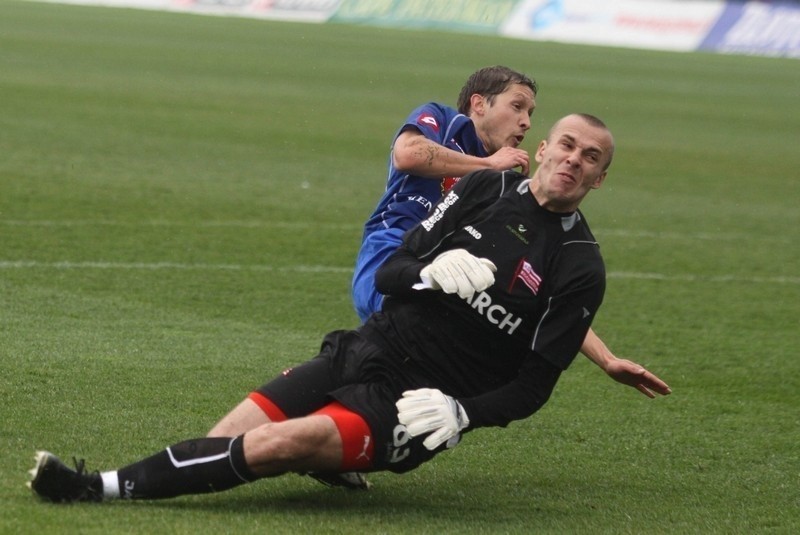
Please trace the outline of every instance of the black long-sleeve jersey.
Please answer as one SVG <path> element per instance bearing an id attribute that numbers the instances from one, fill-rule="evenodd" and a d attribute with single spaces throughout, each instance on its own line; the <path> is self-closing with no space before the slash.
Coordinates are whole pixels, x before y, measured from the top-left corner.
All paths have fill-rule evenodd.
<path id="1" fill-rule="evenodd" d="M 559 214 L 541 208 L 530 190 L 528 177 L 512 171 L 481 170 L 465 176 L 430 212 L 427 218 L 405 235 L 403 245 L 379 270 L 376 277 L 377 290 L 386 295 L 383 312 L 372 317 L 364 327 L 364 335 L 408 361 L 437 387 L 460 401 L 470 418 L 470 427 L 501 426 L 531 415 L 546 402 L 562 370 L 566 369 L 577 354 L 604 296 L 605 270 L 598 246 L 581 213 Z M 438 291 L 412 289 L 420 280 L 420 271 L 441 252 L 462 247 L 475 256 L 489 258 L 497 267 L 494 285 L 468 300 Z"/>

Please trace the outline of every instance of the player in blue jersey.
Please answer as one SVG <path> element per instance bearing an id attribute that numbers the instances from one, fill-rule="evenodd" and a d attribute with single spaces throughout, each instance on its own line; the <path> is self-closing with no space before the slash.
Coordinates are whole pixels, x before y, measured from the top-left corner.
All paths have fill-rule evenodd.
<path id="1" fill-rule="evenodd" d="M 602 186 L 615 149 L 612 135 L 602 121 L 591 115 L 573 114 L 559 120 L 534 153 L 538 168 L 532 177 L 513 171 L 482 170 L 467 175 L 404 237 L 403 242 L 377 272 L 378 287 L 388 295 L 385 307 L 357 329 L 328 333 L 317 356 L 283 372 L 250 394 L 214 427 L 216 436 L 183 441 L 117 470 L 87 473 L 81 460 L 74 471 L 49 452 L 38 452 L 30 486 L 37 495 L 54 502 L 154 499 L 221 491 L 260 479 L 295 472 L 407 472 L 454 446 L 473 429 L 504 426 L 534 414 L 549 400 L 555 386 L 576 355 L 601 304 L 605 289 L 605 270 L 599 247 L 579 206 L 587 193 Z M 605 370 L 615 380 L 635 387 L 652 397 L 671 393 L 668 385 L 634 362 L 615 360 Z"/>
<path id="2" fill-rule="evenodd" d="M 421 220 L 432 206 L 465 174 L 481 168 L 500 170 L 519 168 L 524 175 L 529 172 L 529 154 L 519 147 L 530 127 L 538 85 L 531 78 L 504 66 L 482 68 L 470 76 L 459 95 L 457 109 L 435 103 L 427 103 L 414 110 L 397 132 L 393 143 L 385 192 L 365 225 L 361 247 L 356 261 L 352 289 L 354 305 L 362 322 L 380 307 L 383 297 L 375 288 L 374 276 L 377 269 L 400 244 L 404 233 Z"/>

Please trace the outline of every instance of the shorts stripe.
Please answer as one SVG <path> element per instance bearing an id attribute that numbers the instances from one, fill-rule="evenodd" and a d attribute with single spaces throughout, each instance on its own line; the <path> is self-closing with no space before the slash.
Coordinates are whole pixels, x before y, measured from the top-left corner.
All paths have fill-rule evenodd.
<path id="1" fill-rule="evenodd" d="M 367 423 L 361 416 L 339 403 L 334 401 L 314 413 L 331 417 L 338 429 L 343 445 L 342 471 L 353 471 L 366 470 L 371 467 L 374 453 L 374 444 L 371 431 Z"/>
<path id="2" fill-rule="evenodd" d="M 259 392 L 251 392 L 248 396 L 249 399 L 253 401 L 259 406 L 269 419 L 272 422 L 281 422 L 287 420 L 287 418 L 284 412 L 268 398 Z"/>

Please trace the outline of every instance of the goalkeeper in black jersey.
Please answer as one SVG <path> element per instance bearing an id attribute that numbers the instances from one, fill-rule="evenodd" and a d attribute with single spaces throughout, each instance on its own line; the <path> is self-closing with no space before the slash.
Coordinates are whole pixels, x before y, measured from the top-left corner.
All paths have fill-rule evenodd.
<path id="1" fill-rule="evenodd" d="M 532 415 L 547 401 L 559 377 L 575 357 L 604 297 L 605 270 L 598 246 L 578 206 L 589 191 L 602 185 L 614 152 L 613 136 L 595 116 L 575 113 L 559 120 L 536 150 L 537 169 L 531 178 L 512 171 L 483 170 L 467 175 L 432 209 L 427 218 L 405 235 L 402 247 L 377 271 L 376 284 L 387 297 L 383 309 L 356 330 L 328 333 L 317 357 L 284 372 L 255 391 L 214 426 L 207 437 L 184 441 L 118 470 L 87 474 L 81 461 L 74 471 L 49 452 L 39 452 L 30 484 L 35 493 L 50 501 L 99 501 L 116 498 L 153 499 L 224 490 L 246 482 L 290 472 L 336 473 L 410 470 L 458 443 L 464 433 L 479 427 L 500 426 Z M 617 359 L 605 371 L 615 380 L 635 387 L 650 396 L 671 393 L 667 384 L 632 361 Z"/>

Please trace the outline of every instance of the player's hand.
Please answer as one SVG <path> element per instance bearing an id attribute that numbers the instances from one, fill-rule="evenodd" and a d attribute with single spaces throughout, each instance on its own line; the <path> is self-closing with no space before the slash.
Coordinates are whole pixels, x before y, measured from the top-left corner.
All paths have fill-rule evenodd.
<path id="1" fill-rule="evenodd" d="M 629 360 L 623 359 L 614 359 L 607 364 L 605 371 L 610 377 L 618 382 L 634 387 L 648 397 L 654 398 L 656 394 L 667 395 L 671 393 L 671 389 L 665 382 L 642 366 Z"/>
<path id="2" fill-rule="evenodd" d="M 424 446 L 432 451 L 458 434 L 469 425 L 469 419 L 464 409 L 458 401 L 436 389 L 423 388 L 416 390 L 404 392 L 402 398 L 396 402 L 399 422 L 406 426 L 408 433 L 414 437 L 428 433 L 432 433 L 423 442 Z"/>
<path id="3" fill-rule="evenodd" d="M 530 167 L 530 158 L 528 152 L 521 149 L 510 147 L 502 147 L 496 152 L 485 159 L 490 168 L 501 171 L 511 169 L 520 168 L 520 172 L 525 175 L 529 175 Z"/>
<path id="4" fill-rule="evenodd" d="M 438 255 L 431 264 L 424 267 L 420 274 L 422 281 L 430 288 L 450 294 L 456 293 L 463 299 L 471 298 L 475 292 L 480 292 L 491 286 L 494 282 L 494 274 L 497 268 L 490 260 L 476 257 L 463 249 L 454 249 Z"/>

